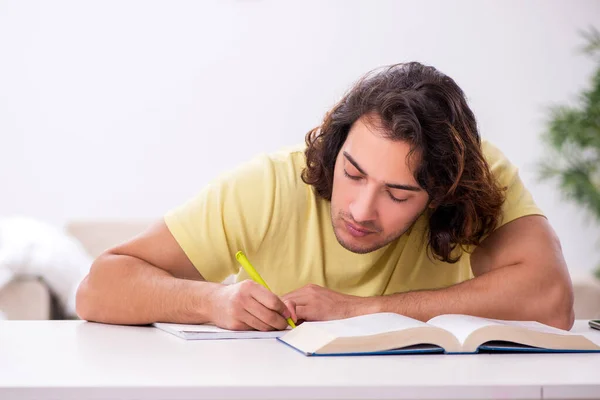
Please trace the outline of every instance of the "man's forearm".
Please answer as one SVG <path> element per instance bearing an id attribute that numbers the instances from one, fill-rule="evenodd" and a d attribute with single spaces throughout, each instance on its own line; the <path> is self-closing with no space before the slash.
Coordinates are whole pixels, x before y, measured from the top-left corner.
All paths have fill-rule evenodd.
<path id="1" fill-rule="evenodd" d="M 77 294 L 77 313 L 83 319 L 99 322 L 119 324 L 146 324 L 158 321 L 180 323 L 201 323 L 210 321 L 210 295 L 221 284 L 175 278 L 165 271 L 134 257 L 117 255 L 107 255 L 96 260 L 88 275 L 80 285 Z"/>
<path id="2" fill-rule="evenodd" d="M 518 265 L 514 265 L 496 269 L 478 277 L 444 289 L 408 292 L 364 299 L 364 309 L 368 312 L 395 312 L 424 321 L 441 314 L 465 314 L 491 318 L 513 320 L 534 320 L 564 329 L 570 329 L 573 323 L 572 304 L 572 292 L 569 288 L 570 283 L 553 274 L 544 277 L 532 276 L 531 270 Z"/>

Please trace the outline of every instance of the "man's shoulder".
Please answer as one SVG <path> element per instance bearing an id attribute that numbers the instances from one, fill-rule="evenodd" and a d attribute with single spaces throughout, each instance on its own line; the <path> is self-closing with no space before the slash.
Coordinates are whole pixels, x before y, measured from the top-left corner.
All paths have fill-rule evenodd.
<path id="1" fill-rule="evenodd" d="M 293 145 L 285 146 L 271 152 L 265 153 L 258 157 L 264 162 L 268 163 L 270 167 L 274 172 L 277 178 L 280 183 L 287 182 L 294 185 L 301 183 L 301 174 L 306 165 L 306 161 L 304 153 L 306 146 L 301 144 L 297 144 Z"/>
<path id="2" fill-rule="evenodd" d="M 245 161 L 230 169 L 225 170 L 216 177 L 212 182 L 230 184 L 234 181 L 245 181 L 254 184 L 261 182 L 270 181 L 282 183 L 284 180 L 293 181 L 300 178 L 300 175 L 305 166 L 304 149 L 302 145 L 293 145 L 279 148 L 273 151 L 265 151 L 256 153 Z"/>
<path id="3" fill-rule="evenodd" d="M 305 163 L 305 159 L 304 152 L 306 148 L 306 145 L 298 143 L 292 145 L 284 146 L 274 151 L 263 154 L 267 157 L 272 161 L 276 163 L 285 165 L 290 164 L 290 165 L 301 164 L 298 166 L 303 166 Z"/>
<path id="4" fill-rule="evenodd" d="M 503 175 L 507 174 L 512 175 L 516 171 L 516 167 L 499 147 L 488 140 L 482 139 L 481 143 L 482 153 L 492 173 L 496 178 L 501 179 Z"/>
<path id="5" fill-rule="evenodd" d="M 504 155 L 500 148 L 493 143 L 486 139 L 482 139 L 481 142 L 481 146 L 482 152 L 484 156 L 487 160 L 500 158 L 504 158 Z"/>

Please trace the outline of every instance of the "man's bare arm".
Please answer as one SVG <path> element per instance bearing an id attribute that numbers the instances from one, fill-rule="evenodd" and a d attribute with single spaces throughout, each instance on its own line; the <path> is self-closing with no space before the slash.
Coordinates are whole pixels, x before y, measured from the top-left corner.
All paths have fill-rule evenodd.
<path id="1" fill-rule="evenodd" d="M 527 216 L 508 223 L 491 234 L 471 255 L 471 265 L 475 278 L 445 289 L 429 291 L 418 291 L 392 295 L 379 298 L 379 310 L 393 311 L 425 320 L 441 314 L 450 313 L 467 314 L 492 318 L 514 320 L 535 320 L 563 329 L 571 329 L 574 320 L 572 283 L 562 253 L 559 241 L 546 219 L 540 216 Z"/>
<path id="2" fill-rule="evenodd" d="M 162 221 L 153 226 L 145 233 L 125 243 L 108 250 L 95 260 L 87 277 L 83 280 L 78 289 L 76 302 L 78 315 L 83 319 L 116 324 L 145 324 L 158 321 L 181 322 L 205 322 L 209 320 L 208 305 L 201 299 L 208 299 L 210 292 L 216 289 L 218 284 L 206 282 L 181 249 Z"/>
<path id="3" fill-rule="evenodd" d="M 87 277 L 83 280 L 78 289 L 76 303 L 77 312 L 80 318 L 92 321 L 117 324 L 147 324 L 155 322 L 196 323 L 211 322 L 226 329 L 243 330 L 255 329 L 260 330 L 286 329 L 288 317 L 296 318 L 292 307 L 284 304 L 276 295 L 250 280 L 227 286 L 219 283 L 206 282 L 185 254 L 171 234 L 164 221 L 160 221 L 141 235 L 104 253 L 95 260 Z"/>
<path id="4" fill-rule="evenodd" d="M 438 315 L 452 313 L 511 320 L 535 320 L 563 329 L 570 329 L 574 322 L 572 285 L 557 237 L 545 218 L 540 216 L 527 216 L 508 223 L 491 234 L 471 255 L 471 265 L 475 278 L 443 289 L 417 291 L 365 298 L 347 295 L 314 285 L 308 285 L 282 297 L 295 303 L 297 316 L 302 320 L 324 320 L 341 318 L 377 312 L 394 312 L 425 321 Z"/>

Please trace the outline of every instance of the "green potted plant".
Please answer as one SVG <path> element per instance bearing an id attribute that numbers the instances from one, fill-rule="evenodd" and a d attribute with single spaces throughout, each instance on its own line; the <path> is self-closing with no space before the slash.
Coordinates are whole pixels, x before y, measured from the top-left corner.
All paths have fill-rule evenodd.
<path id="1" fill-rule="evenodd" d="M 582 33 L 587 42 L 583 50 L 597 62 L 597 68 L 591 80 L 590 87 L 580 93 L 577 103 L 572 106 L 562 105 L 551 107 L 549 119 L 542 137 L 546 151 L 544 157 L 539 162 L 540 180 L 552 180 L 557 183 L 563 195 L 586 209 L 596 222 L 600 223 L 600 33 L 594 27 Z M 600 279 L 600 263 L 595 271 L 595 275 Z"/>

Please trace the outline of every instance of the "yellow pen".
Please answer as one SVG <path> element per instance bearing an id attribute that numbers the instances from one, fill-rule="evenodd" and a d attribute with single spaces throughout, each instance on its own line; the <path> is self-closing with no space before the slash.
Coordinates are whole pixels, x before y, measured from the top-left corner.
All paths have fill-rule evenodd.
<path id="1" fill-rule="evenodd" d="M 262 278 L 251 264 L 245 255 L 242 251 L 238 251 L 235 256 L 237 260 L 248 274 L 252 280 L 260 284 L 268 290 L 271 291 L 266 282 Z M 296 326 L 290 316 L 287 320 L 288 324 L 293 328 L 297 327 Z"/>

